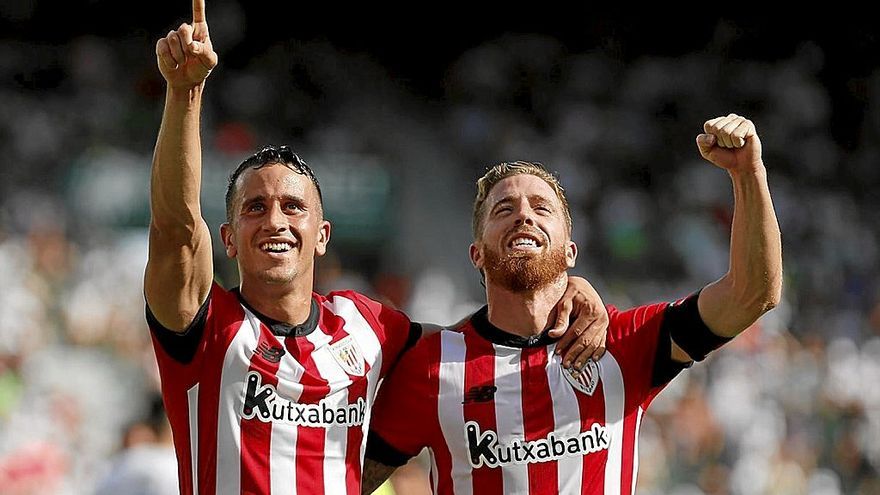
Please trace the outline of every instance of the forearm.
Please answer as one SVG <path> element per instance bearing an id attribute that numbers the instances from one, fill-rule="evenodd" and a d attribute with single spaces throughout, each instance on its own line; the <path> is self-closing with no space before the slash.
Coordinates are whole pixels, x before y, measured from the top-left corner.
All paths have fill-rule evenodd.
<path id="1" fill-rule="evenodd" d="M 735 336 L 750 325 L 760 316 L 777 305 L 781 297 L 782 277 L 781 236 L 768 185 L 766 169 L 762 165 L 751 172 L 731 172 L 735 202 L 734 215 L 731 230 L 729 271 L 721 279 L 705 288 L 701 294 L 699 305 L 700 312 L 707 324 L 716 334 L 726 337 Z"/>
<path id="2" fill-rule="evenodd" d="M 390 466 L 366 458 L 364 462 L 362 481 L 362 494 L 367 495 L 371 494 L 385 482 L 397 468 Z"/>
<path id="3" fill-rule="evenodd" d="M 179 229 L 193 231 L 202 222 L 199 203 L 201 171 L 200 113 L 203 84 L 187 91 L 167 90 L 162 122 L 153 157 L 151 177 L 151 222 L 154 228 L 174 231 Z"/>

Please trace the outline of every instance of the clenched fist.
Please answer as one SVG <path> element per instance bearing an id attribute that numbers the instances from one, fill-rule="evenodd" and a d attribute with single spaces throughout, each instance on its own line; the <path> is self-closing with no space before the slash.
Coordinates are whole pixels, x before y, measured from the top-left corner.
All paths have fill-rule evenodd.
<path id="1" fill-rule="evenodd" d="M 744 117 L 733 114 L 727 116 L 715 118 L 704 123 L 704 133 L 697 136 L 696 142 L 701 155 L 713 164 L 730 172 L 750 172 L 763 168 L 761 143 L 753 123 Z"/>

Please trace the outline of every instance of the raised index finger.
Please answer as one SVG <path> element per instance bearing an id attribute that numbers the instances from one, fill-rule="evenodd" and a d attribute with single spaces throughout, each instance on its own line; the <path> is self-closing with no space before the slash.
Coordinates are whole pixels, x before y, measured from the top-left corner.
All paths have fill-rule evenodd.
<path id="1" fill-rule="evenodd" d="M 205 0 L 193 0 L 193 23 L 201 22 L 205 22 Z"/>

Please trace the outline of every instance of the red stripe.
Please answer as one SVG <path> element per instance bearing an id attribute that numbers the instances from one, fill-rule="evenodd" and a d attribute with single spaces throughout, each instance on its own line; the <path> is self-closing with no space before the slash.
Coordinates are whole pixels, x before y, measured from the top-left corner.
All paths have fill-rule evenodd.
<path id="1" fill-rule="evenodd" d="M 256 417 L 241 420 L 241 487 L 242 493 L 260 493 L 269 494 L 271 489 L 269 464 L 272 426 L 272 422 L 265 422 Z M 280 364 L 264 357 L 260 349 L 278 348 L 282 345 L 266 326 L 261 323 L 259 339 L 256 352 L 252 355 L 249 371 L 255 371 L 260 373 L 262 386 L 269 385 L 278 386 L 277 372 Z"/>
<path id="2" fill-rule="evenodd" d="M 180 494 L 187 495 L 192 494 L 192 481 L 190 439 L 188 403 L 187 386 L 191 383 L 173 379 L 175 375 L 182 378 L 189 371 L 167 355 L 156 338 L 151 332 L 152 343 L 159 368 L 162 385 L 162 394 L 164 407 L 173 431 L 173 442 L 178 462 L 178 475 Z"/>
<path id="3" fill-rule="evenodd" d="M 319 494 L 324 492 L 324 478 L 323 467 L 325 444 L 325 428 L 299 426 L 297 431 L 296 460 L 296 475 L 297 493 Z M 299 402 L 314 404 L 326 397 L 330 389 L 327 381 L 322 378 L 311 355 L 314 350 L 314 345 L 305 338 L 287 339 L 294 341 L 297 347 L 296 353 L 305 370 L 301 379 L 304 389 Z M 322 312 L 322 319 L 326 312 Z"/>
<path id="4" fill-rule="evenodd" d="M 180 398 L 171 399 L 170 394 L 164 394 L 163 401 L 170 423 L 174 426 L 173 442 L 178 462 L 178 475 L 180 494 L 185 495 L 192 495 L 192 475 L 190 441 L 191 433 L 189 429 L 189 423 L 188 404 L 186 390 L 174 390 L 174 395 Z"/>
<path id="5" fill-rule="evenodd" d="M 621 491 L 625 493 L 631 493 L 633 480 L 634 456 L 634 450 L 636 438 L 636 425 L 638 408 L 632 410 L 624 419 L 623 430 L 622 460 L 621 465 Z"/>
<path id="6" fill-rule="evenodd" d="M 464 331 L 464 337 L 465 347 L 464 394 L 475 388 L 495 386 L 494 379 L 494 364 L 495 354 L 492 344 L 478 336 L 472 331 Z M 500 469 L 484 466 L 472 471 L 473 493 L 481 495 L 502 494 L 503 484 L 502 474 Z M 483 431 L 490 429 L 497 432 L 497 425 L 494 400 L 485 402 L 478 402 L 474 401 L 463 404 L 463 413 L 465 423 L 472 420 L 478 422 Z"/>
<path id="7" fill-rule="evenodd" d="M 426 426 L 429 430 L 429 439 L 427 444 L 432 446 L 433 454 L 437 470 L 431 474 L 437 479 L 438 487 L 437 493 L 453 493 L 452 476 L 452 457 L 441 428 L 439 417 L 440 406 L 439 401 L 439 381 L 441 358 L 441 346 L 442 338 L 438 337 L 432 338 L 428 347 L 426 361 L 429 365 L 428 376 L 430 395 L 426 400 L 430 400 L 433 413 L 426 418 Z"/>
<path id="8" fill-rule="evenodd" d="M 546 346 L 534 348 L 523 348 L 521 356 L 522 405 L 525 439 L 528 442 L 544 438 L 555 428 L 555 422 L 552 407 L 547 408 L 547 400 L 530 400 L 531 397 L 550 397 L 550 391 L 546 368 L 548 359 Z M 556 461 L 528 463 L 529 489 L 530 494 L 549 493 L 559 493 Z"/>
<path id="9" fill-rule="evenodd" d="M 603 383 L 600 379 L 591 397 L 575 389 L 581 421 L 581 432 L 589 431 L 594 423 L 605 425 L 605 411 Z M 583 456 L 582 483 L 582 493 L 604 493 L 604 475 L 607 462 L 608 450 L 605 449 Z"/>
<path id="10" fill-rule="evenodd" d="M 346 323 L 344 318 L 329 311 L 322 311 L 319 321 L 320 328 L 327 329 L 326 333 L 330 334 L 330 339 L 329 344 L 333 344 L 350 335 L 350 334 L 343 330 Z"/>
<path id="11" fill-rule="evenodd" d="M 360 451 L 363 440 L 363 429 L 368 425 L 363 425 L 360 427 L 348 427 L 345 459 L 346 471 L 346 490 L 349 495 L 360 495 L 361 491 L 361 462 Z M 356 380 L 348 389 L 348 400 L 349 404 L 357 403 L 358 398 L 362 398 L 369 403 L 366 396 L 370 368 L 368 362 L 365 366 L 365 378 Z"/>

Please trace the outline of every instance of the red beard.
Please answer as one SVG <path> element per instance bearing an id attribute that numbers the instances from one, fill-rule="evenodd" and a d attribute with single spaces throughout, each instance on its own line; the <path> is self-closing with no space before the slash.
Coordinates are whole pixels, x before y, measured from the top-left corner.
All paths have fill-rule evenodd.
<path id="1" fill-rule="evenodd" d="M 523 255 L 515 254 L 501 255 L 488 247 L 484 247 L 485 262 L 484 269 L 486 278 L 512 292 L 533 292 L 557 280 L 568 268 L 564 248 L 552 249 L 545 254 L 533 255 Z"/>

